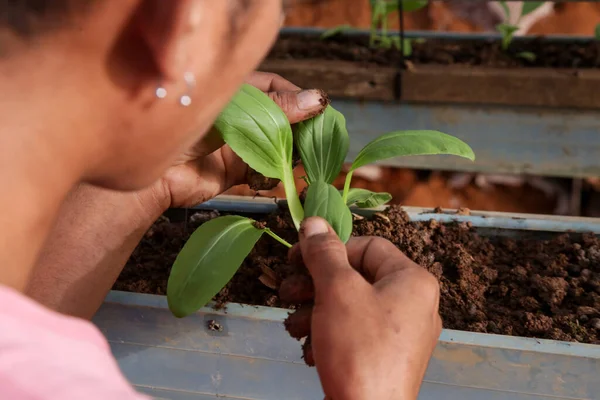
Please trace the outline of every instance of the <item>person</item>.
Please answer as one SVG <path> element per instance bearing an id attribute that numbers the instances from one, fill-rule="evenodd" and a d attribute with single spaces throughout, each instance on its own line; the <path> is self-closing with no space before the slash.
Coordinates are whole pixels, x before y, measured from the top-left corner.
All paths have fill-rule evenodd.
<path id="1" fill-rule="evenodd" d="M 22 0 L 0 2 L 0 110 L 2 125 L 0 136 L 1 225 L 0 242 L 0 391 L 3 399 L 142 399 L 124 379 L 105 339 L 89 321 L 143 234 L 167 207 L 192 207 L 243 181 L 247 166 L 223 143 L 211 128 L 214 119 L 244 81 L 266 91 L 282 107 L 293 124 L 322 110 L 319 90 L 303 90 L 277 76 L 254 72 L 278 34 L 284 5 L 281 0 Z M 438 313 L 439 290 L 436 280 L 387 241 L 376 238 L 355 238 L 344 247 L 323 219 L 306 219 L 297 249 L 314 278 L 316 294 L 312 331 L 314 356 L 324 392 L 331 399 L 415 399 L 442 325 Z"/>

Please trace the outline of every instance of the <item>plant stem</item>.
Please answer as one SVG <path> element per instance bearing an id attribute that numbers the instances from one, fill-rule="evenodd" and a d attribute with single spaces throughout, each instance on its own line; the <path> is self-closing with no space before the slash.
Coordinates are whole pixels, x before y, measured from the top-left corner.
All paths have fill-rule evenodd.
<path id="1" fill-rule="evenodd" d="M 382 10 L 381 21 L 381 35 L 383 36 L 387 36 L 388 15 L 388 13 Z M 385 7 L 385 5 L 382 6 Z"/>
<path id="2" fill-rule="evenodd" d="M 265 228 L 265 232 L 270 236 L 276 240 L 280 243 L 289 248 L 293 247 L 292 246 L 292 245 L 280 237 L 268 228 Z"/>
<path id="3" fill-rule="evenodd" d="M 344 185 L 343 193 L 342 197 L 345 204 L 347 203 L 347 199 L 350 187 L 351 180 L 353 172 L 354 171 L 351 171 L 347 173 Z"/>
<path id="4" fill-rule="evenodd" d="M 371 22 L 370 43 L 370 47 L 374 47 L 378 38 L 377 32 L 379 28 L 381 22 L 382 8 L 382 4 L 380 0 L 376 0 L 371 10 L 372 13 L 371 18 Z"/>
<path id="5" fill-rule="evenodd" d="M 371 21 L 371 27 L 370 32 L 369 45 L 370 47 L 374 47 L 376 39 L 377 31 L 377 27 L 375 9 L 373 9 L 373 13 Z"/>
<path id="6" fill-rule="evenodd" d="M 284 171 L 284 176 L 282 180 L 284 187 L 289 210 L 296 228 L 298 230 L 300 229 L 300 225 L 304 217 L 304 211 L 297 192 L 295 183 L 295 179 L 293 175 L 293 171 L 291 166 Z"/>

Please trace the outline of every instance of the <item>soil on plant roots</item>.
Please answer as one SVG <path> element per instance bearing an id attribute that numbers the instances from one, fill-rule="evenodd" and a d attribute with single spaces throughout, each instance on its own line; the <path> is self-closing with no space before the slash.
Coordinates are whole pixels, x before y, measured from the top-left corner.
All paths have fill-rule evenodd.
<path id="1" fill-rule="evenodd" d="M 517 67 L 587 68 L 600 68 L 600 44 L 592 41 L 574 43 L 540 38 L 517 40 L 512 42 L 508 52 L 501 48 L 499 40 L 465 40 L 431 39 L 412 42 L 412 55 L 406 59 L 415 64 L 429 64 L 481 66 L 506 68 Z M 311 59 L 348 61 L 396 67 L 401 63 L 401 53 L 396 49 L 370 48 L 367 37 L 339 36 L 320 41 L 318 36 L 307 34 L 282 34 L 269 55 L 268 59 Z M 534 60 L 517 56 L 525 51 L 536 55 Z"/>
<path id="2" fill-rule="evenodd" d="M 441 224 L 434 220 L 426 222 L 410 222 L 401 208 L 393 206 L 387 212 L 376 215 L 373 219 L 356 220 L 354 224 L 354 235 L 376 235 L 390 240 L 416 262 L 426 268 L 439 279 L 441 290 L 440 311 L 445 328 L 480 332 L 600 344 L 600 243 L 594 235 L 561 235 L 549 240 L 490 238 L 481 236 L 467 223 Z M 163 218 L 154 225 L 130 258 L 114 289 L 147 293 L 165 294 L 169 270 L 177 254 L 195 227 L 211 218 L 217 217 L 218 213 L 201 212 L 193 215 L 187 225 L 183 222 L 175 223 Z M 287 249 L 265 234 L 232 280 L 215 298 L 218 304 L 232 302 L 293 308 L 297 305 L 282 302 L 278 295 L 278 288 L 282 280 L 298 272 L 297 267 L 290 266 L 287 257 Z M 256 217 L 289 242 L 295 243 L 297 236 L 289 216 L 281 211 L 267 216 Z"/>

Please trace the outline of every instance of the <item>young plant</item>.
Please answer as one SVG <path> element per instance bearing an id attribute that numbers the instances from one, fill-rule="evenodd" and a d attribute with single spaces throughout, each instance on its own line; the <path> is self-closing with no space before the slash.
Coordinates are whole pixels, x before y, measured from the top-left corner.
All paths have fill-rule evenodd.
<path id="1" fill-rule="evenodd" d="M 516 23 L 514 25 L 509 22 L 503 23 L 496 26 L 497 31 L 501 34 L 502 38 L 501 48 L 506 52 L 509 48 L 513 40 L 515 32 L 519 30 L 518 26 L 522 18 L 534 11 L 545 3 L 542 1 L 524 1 L 522 7 L 521 12 Z M 531 62 L 535 61 L 536 57 L 535 53 L 525 51 L 515 55 L 517 56 Z M 506 21 L 510 21 L 511 17 L 511 13 L 508 5 L 506 1 L 499 1 L 500 4 L 504 12 Z"/>
<path id="2" fill-rule="evenodd" d="M 461 140 L 437 131 L 398 131 L 385 134 L 369 143 L 361 150 L 351 166 L 342 192 L 331 185 L 340 172 L 349 150 L 349 139 L 344 116 L 330 106 L 320 115 L 296 125 L 293 131 L 284 113 L 266 94 L 251 86 L 245 85 L 218 118 L 216 125 L 226 143 L 251 167 L 265 176 L 280 179 L 284 186 L 291 216 L 297 229 L 304 217 L 320 216 L 329 222 L 342 241 L 346 242 L 351 237 L 353 224 L 350 206 L 374 207 L 387 203 L 392 197 L 386 193 L 375 193 L 362 189 L 350 189 L 352 172 L 365 165 L 397 156 L 438 154 L 450 154 L 474 160 L 474 155 L 470 147 Z M 191 236 L 174 262 L 168 282 L 167 293 L 169 307 L 175 316 L 184 317 L 203 307 L 226 285 L 263 234 L 267 234 L 286 247 L 292 246 L 268 228 L 251 219 L 239 216 L 223 216 L 204 223 Z M 308 186 L 304 207 L 300 202 L 292 170 L 292 154 L 294 145 L 305 167 Z"/>
<path id="3" fill-rule="evenodd" d="M 352 32 L 357 30 L 350 25 L 346 24 L 343 25 L 340 25 L 329 29 L 324 32 L 320 35 L 320 40 L 325 40 L 343 33 L 347 33 Z"/>
<path id="4" fill-rule="evenodd" d="M 399 11 L 399 0 L 370 0 L 371 12 L 370 45 L 372 47 L 390 48 L 394 45 L 398 50 L 403 49 L 404 56 L 409 57 L 412 53 L 412 40 L 407 38 L 401 43 L 400 36 L 388 36 L 388 20 L 390 15 Z M 416 11 L 428 5 L 428 0 L 402 0 L 403 11 L 408 12 Z"/>

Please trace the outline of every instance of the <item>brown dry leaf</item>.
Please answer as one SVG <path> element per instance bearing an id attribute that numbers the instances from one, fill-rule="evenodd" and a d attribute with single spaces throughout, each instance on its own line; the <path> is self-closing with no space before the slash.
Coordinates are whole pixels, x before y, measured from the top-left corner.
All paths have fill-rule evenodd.
<path id="1" fill-rule="evenodd" d="M 264 265 L 262 265 L 261 268 L 261 270 L 263 274 L 268 276 L 271 279 L 275 281 L 278 281 L 278 277 L 275 271 L 269 267 Z"/>
<path id="2" fill-rule="evenodd" d="M 278 289 L 278 285 L 276 280 L 274 280 L 266 274 L 262 274 L 258 279 L 262 284 L 271 289 L 276 290 Z"/>

